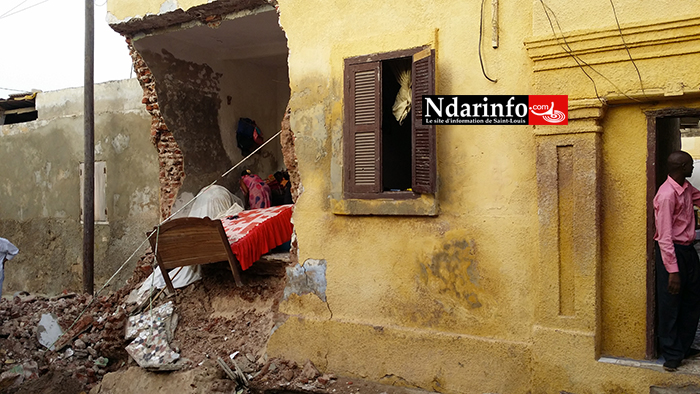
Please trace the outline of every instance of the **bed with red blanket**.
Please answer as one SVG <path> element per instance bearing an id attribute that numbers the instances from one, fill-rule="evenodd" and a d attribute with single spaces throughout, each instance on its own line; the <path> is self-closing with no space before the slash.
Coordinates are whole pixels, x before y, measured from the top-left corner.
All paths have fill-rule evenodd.
<path id="1" fill-rule="evenodd" d="M 155 228 L 156 232 L 149 240 L 162 272 L 178 267 L 224 261 L 228 261 L 237 285 L 242 286 L 241 272 L 247 269 L 264 254 L 276 247 L 290 241 L 293 229 L 291 221 L 293 204 L 267 208 L 248 210 L 221 220 L 214 220 L 207 218 L 182 218 L 170 220 Z M 169 291 L 174 292 L 169 275 L 163 275 Z"/>

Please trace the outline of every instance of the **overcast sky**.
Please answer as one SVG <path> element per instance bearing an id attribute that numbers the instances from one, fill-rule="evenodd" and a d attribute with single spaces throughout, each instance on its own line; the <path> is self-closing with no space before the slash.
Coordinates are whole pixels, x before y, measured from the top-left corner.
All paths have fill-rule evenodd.
<path id="1" fill-rule="evenodd" d="M 0 0 L 0 32 L 2 44 L 2 51 L 0 55 L 0 98 L 6 98 L 11 94 L 34 89 L 46 91 L 82 86 L 84 75 L 84 0 Z M 131 61 L 124 38 L 112 30 L 105 21 L 106 11 L 106 0 L 95 0 L 95 83 L 129 78 L 132 76 Z"/>

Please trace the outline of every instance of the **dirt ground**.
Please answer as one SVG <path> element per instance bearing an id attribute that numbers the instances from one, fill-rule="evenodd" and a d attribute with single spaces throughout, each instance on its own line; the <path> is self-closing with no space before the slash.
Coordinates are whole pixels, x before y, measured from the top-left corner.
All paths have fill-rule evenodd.
<path id="1" fill-rule="evenodd" d="M 235 286 L 232 275 L 226 263 L 203 265 L 203 279 L 181 290 L 176 298 L 176 311 L 180 317 L 172 346 L 181 349 L 181 356 L 191 361 L 196 365 L 208 359 L 215 360 L 218 356 L 227 361 L 233 353 L 239 352 L 236 361 L 249 373 L 257 368 L 249 363 L 262 364 L 267 360 L 262 359 L 270 333 L 276 321 L 281 320 L 282 316 L 277 316 L 278 303 L 282 296 L 284 288 L 285 267 L 280 264 L 258 267 L 254 266 L 244 273 L 245 286 L 239 288 Z"/>
<path id="2" fill-rule="evenodd" d="M 308 361 L 302 365 L 287 360 L 267 359 L 266 347 L 272 328 L 286 318 L 277 310 L 284 291 L 286 262 L 255 263 L 243 276 L 244 287 L 236 287 L 227 263 L 208 264 L 202 267 L 202 279 L 167 297 L 163 294 L 153 301 L 153 308 L 172 300 L 179 320 L 170 347 L 180 353 L 184 368 L 175 372 L 149 372 L 139 367 L 124 349 L 129 342 L 124 339 L 127 316 L 136 312 L 126 302 L 127 295 L 151 273 L 152 255 L 147 254 L 139 262 L 127 284 L 115 293 L 95 299 L 86 295 L 66 294 L 51 298 L 25 294 L 0 301 L 0 394 L 43 393 L 72 394 L 83 393 L 122 394 L 144 392 L 157 393 L 326 393 L 330 394 L 377 393 L 394 394 L 416 392 L 410 389 L 388 386 L 321 373 Z M 42 313 L 54 313 L 65 332 L 77 320 L 77 324 L 59 342 L 60 347 L 54 352 L 38 343 L 37 326 Z M 230 377 L 217 362 L 220 357 L 234 374 L 237 366 L 244 378 Z"/>

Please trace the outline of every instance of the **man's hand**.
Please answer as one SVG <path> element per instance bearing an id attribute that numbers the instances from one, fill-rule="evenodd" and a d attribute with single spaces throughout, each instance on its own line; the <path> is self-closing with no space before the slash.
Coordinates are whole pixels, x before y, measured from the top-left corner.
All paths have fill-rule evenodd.
<path id="1" fill-rule="evenodd" d="M 679 293 L 681 285 L 681 282 L 680 277 L 678 272 L 674 272 L 676 273 L 669 273 L 668 291 L 670 294 L 674 294 L 674 295 Z"/>

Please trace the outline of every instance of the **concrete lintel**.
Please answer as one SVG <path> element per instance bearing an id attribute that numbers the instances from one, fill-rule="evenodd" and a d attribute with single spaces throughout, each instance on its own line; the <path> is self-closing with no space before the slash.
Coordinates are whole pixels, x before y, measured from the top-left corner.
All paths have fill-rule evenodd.
<path id="1" fill-rule="evenodd" d="M 266 0 L 230 0 L 226 1 L 217 1 L 190 8 L 186 10 L 179 8 L 172 10 L 166 7 L 165 13 L 151 14 L 140 16 L 135 16 L 120 20 L 111 14 L 108 20 L 112 29 L 125 36 L 132 36 L 138 33 L 149 32 L 155 31 L 193 21 L 199 21 L 205 24 L 210 22 L 213 16 L 220 20 L 219 16 L 235 13 L 240 11 L 256 9 L 262 7 L 268 7 L 274 9 L 274 4 Z"/>

